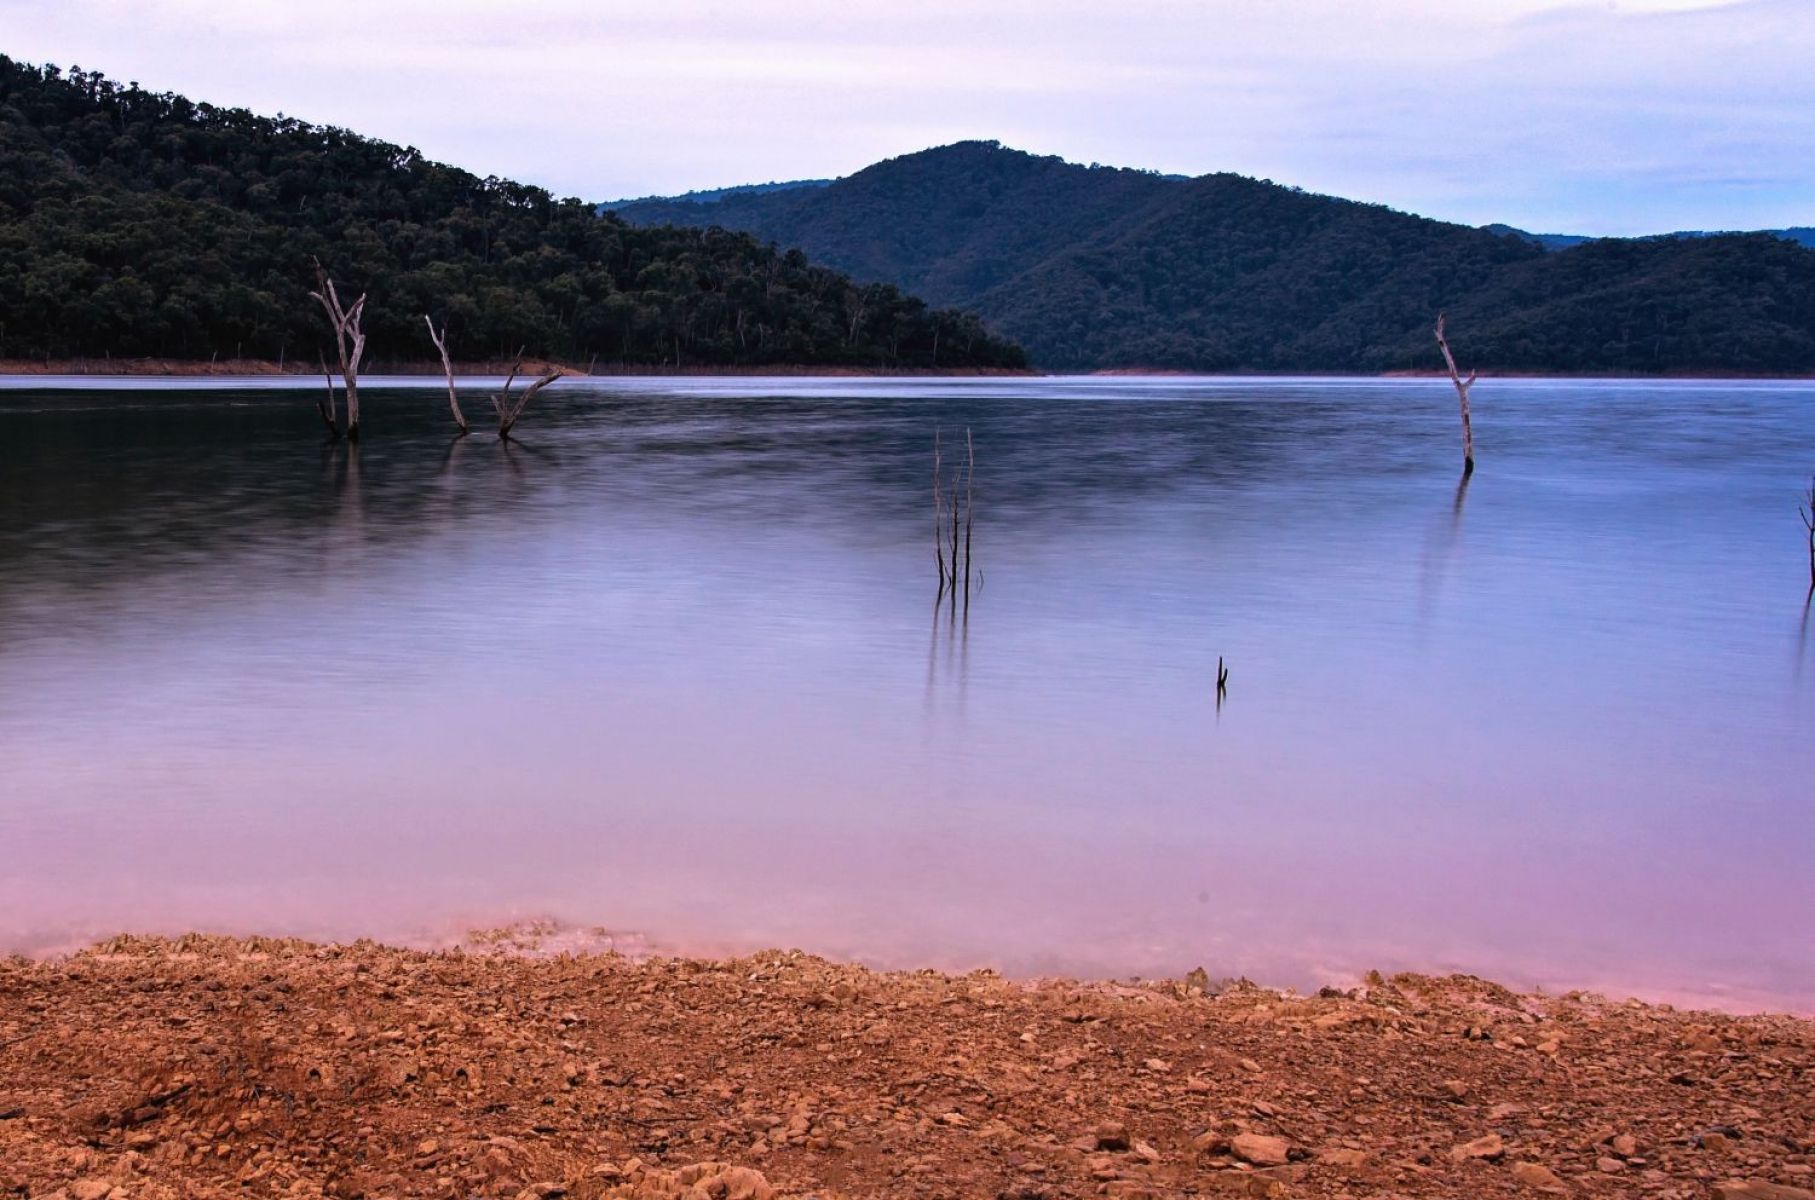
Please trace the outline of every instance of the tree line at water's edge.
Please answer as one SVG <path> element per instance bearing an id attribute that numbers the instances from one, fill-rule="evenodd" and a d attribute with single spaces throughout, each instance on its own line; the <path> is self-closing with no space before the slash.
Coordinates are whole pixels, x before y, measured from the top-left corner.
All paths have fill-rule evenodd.
<path id="1" fill-rule="evenodd" d="M 781 364 L 875 368 L 1017 368 L 1026 364 L 1019 346 L 989 333 L 971 313 L 936 309 L 886 283 L 861 283 L 745 234 L 713 229 L 633 227 L 576 199 L 428 161 L 419 152 L 333 128 L 199 103 L 77 70 L 26 64 L 0 55 L 0 358 L 150 357 L 206 360 L 214 356 L 314 362 L 329 340 L 309 291 L 316 256 L 352 291 L 370 290 L 366 327 L 378 360 L 434 360 L 423 313 L 446 321 L 455 356 L 470 359 L 504 358 L 517 352 L 575 363 L 713 366 Z"/>

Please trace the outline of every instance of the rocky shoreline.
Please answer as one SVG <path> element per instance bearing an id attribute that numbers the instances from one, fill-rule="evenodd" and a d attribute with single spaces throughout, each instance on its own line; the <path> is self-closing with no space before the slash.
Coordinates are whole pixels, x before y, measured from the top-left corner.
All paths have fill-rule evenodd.
<path id="1" fill-rule="evenodd" d="M 1425 1197 L 1578 1196 L 1815 1198 L 1815 1020 L 1697 1013 L 1585 995 L 1523 996 L 1470 977 L 1373 976 L 1363 988 L 1304 997 L 1204 978 L 1128 985 L 872 971 L 786 951 L 718 961 L 591 954 L 534 957 L 505 939 L 447 952 L 194 935 L 176 940 L 121 938 L 52 962 L 0 962 L 0 1195 L 75 1200 L 226 1196 L 603 1198 L 934 1197 L 1036 1200 L 1092 1196 Z"/>

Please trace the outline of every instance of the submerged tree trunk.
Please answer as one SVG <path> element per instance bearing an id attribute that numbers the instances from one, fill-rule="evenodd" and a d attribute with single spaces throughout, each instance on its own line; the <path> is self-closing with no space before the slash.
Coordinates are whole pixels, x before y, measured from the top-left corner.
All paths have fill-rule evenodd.
<path id="1" fill-rule="evenodd" d="M 446 326 L 438 333 L 431 317 L 425 314 L 424 318 L 432 340 L 440 355 L 446 378 L 451 413 L 459 429 L 460 436 L 466 436 L 471 430 L 458 403 L 451 363 L 445 340 Z"/>
<path id="2" fill-rule="evenodd" d="M 1809 594 L 1815 597 L 1815 476 L 1812 476 L 1805 504 L 1801 509 L 1801 515 L 1807 531 L 1810 579 Z"/>
<path id="3" fill-rule="evenodd" d="M 941 438 L 937 429 L 935 435 L 933 482 L 935 548 L 940 598 L 949 587 L 956 598 L 961 579 L 967 607 L 972 583 L 972 547 L 974 535 L 974 446 L 971 431 L 966 428 L 966 461 L 956 469 L 948 488 L 944 477 Z"/>
<path id="4" fill-rule="evenodd" d="M 557 368 L 549 368 L 541 378 L 524 390 L 513 403 L 511 393 L 514 380 L 522 367 L 521 348 L 518 357 L 511 370 L 502 393 L 493 396 L 492 401 L 499 420 L 499 437 L 508 441 L 512 430 L 531 398 L 543 388 L 562 376 L 562 371 Z"/>
<path id="5" fill-rule="evenodd" d="M 1461 376 L 1445 336 L 1446 317 L 1440 314 L 1436 324 L 1435 335 L 1459 398 L 1463 437 L 1464 459 L 1464 477 L 1472 475 L 1475 465 L 1469 393 L 1477 378 L 1476 372 L 1472 370 L 1465 381 Z"/>
<path id="6" fill-rule="evenodd" d="M 935 546 L 940 596 L 947 586 L 948 573 L 945 560 L 943 525 L 943 511 L 944 507 L 942 458 L 940 433 L 936 429 L 933 462 L 933 489 Z"/>
<path id="7" fill-rule="evenodd" d="M 362 329 L 363 313 L 367 297 L 363 292 L 350 307 L 343 306 L 333 282 L 317 259 L 315 265 L 318 290 L 310 293 L 324 309 L 334 330 L 343 386 L 346 396 L 346 423 L 345 436 L 351 441 L 358 439 L 360 418 L 357 388 L 359 367 L 365 351 L 366 339 Z"/>

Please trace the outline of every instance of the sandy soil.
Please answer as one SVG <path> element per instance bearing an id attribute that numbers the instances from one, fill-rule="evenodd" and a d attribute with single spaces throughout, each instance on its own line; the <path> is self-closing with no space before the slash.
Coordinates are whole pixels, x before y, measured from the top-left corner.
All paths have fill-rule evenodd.
<path id="1" fill-rule="evenodd" d="M 190 1196 L 676 1197 L 729 1200 L 769 1197 L 1353 1197 L 1646 1196 L 1811 1199 L 1815 1182 L 1815 1021 L 1699 1014 L 1583 996 L 1520 996 L 1475 979 L 1403 976 L 1309 999 L 1202 979 L 1136 985 L 1010 982 L 994 975 L 882 974 L 789 952 L 718 961 L 541 954 L 504 936 L 444 952 L 191 936 L 177 941 L 120 939 L 58 961 L 0 963 L 0 1194 L 85 1200 Z"/>

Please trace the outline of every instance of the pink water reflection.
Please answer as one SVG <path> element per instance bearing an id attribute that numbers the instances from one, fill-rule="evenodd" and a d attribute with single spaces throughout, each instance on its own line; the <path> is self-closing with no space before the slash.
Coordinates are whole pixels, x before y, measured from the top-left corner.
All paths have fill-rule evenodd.
<path id="1" fill-rule="evenodd" d="M 951 405 L 1000 439 L 1048 439 L 1042 462 L 1104 449 L 1092 408 L 1152 398 L 1076 400 L 1078 428 L 1012 397 L 868 395 L 751 415 L 717 396 L 617 398 L 609 420 L 579 405 L 552 418 L 541 454 L 514 468 L 480 447 L 449 465 L 428 434 L 373 455 L 356 479 L 312 469 L 276 486 L 326 519 L 288 522 L 251 494 L 237 518 L 202 514 L 208 552 L 167 562 L 156 522 L 96 533 L 96 556 L 65 557 L 69 518 L 24 525 L 39 557 L 8 556 L 0 609 L 0 948 L 47 949 L 119 930 L 218 929 L 433 942 L 456 928 L 540 916 L 634 930 L 689 951 L 789 946 L 891 966 L 994 966 L 1018 974 L 1177 975 L 1192 967 L 1306 988 L 1371 969 L 1467 970 L 1519 986 L 1584 987 L 1737 1008 L 1815 1008 L 1808 805 L 1810 697 L 1795 674 L 1794 627 L 1761 598 L 1778 565 L 1749 529 L 1772 498 L 1744 461 L 1727 477 L 1672 465 L 1666 440 L 1630 477 L 1608 467 L 1540 396 L 1500 420 L 1532 441 L 1478 485 L 1458 526 L 1449 489 L 1367 458 L 1423 434 L 1420 421 L 1341 393 L 1257 394 L 1247 415 L 1186 392 L 1160 427 L 1123 429 L 1109 446 L 1137 462 L 1214 451 L 1234 423 L 1319 399 L 1367 418 L 1334 438 L 1359 460 L 1345 477 L 1308 479 L 1251 446 L 1240 470 L 1079 477 L 1070 462 L 1025 495 L 992 495 L 988 582 L 966 625 L 932 621 L 920 552 L 918 404 Z M 761 416 L 798 439 L 853 438 L 825 463 L 737 445 Z M 1219 714 L 1208 686 L 1219 653 L 1233 663 L 1231 697 Z M 1809 399 L 1792 391 L 1759 402 L 1798 416 Z M 1696 430 L 1717 437 L 1723 418 L 1692 409 Z"/>

